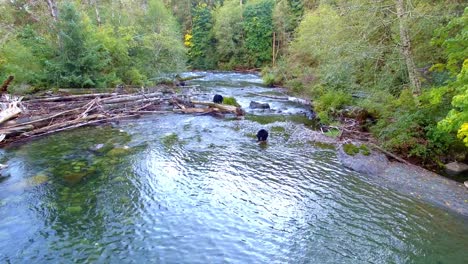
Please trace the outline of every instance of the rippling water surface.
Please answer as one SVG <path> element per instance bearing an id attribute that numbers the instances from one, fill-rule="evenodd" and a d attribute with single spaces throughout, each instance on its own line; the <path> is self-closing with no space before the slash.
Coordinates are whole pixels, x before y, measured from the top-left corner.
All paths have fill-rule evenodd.
<path id="1" fill-rule="evenodd" d="M 50 136 L 19 147 L 2 151 L 2 160 L 8 163 L 10 177 L 0 182 L 0 261 L 7 263 L 250 263 L 465 263 L 468 259 L 468 221 L 462 218 L 370 183 L 365 176 L 349 171 L 340 165 L 332 148 L 313 144 L 301 139 L 303 125 L 283 120 L 263 125 L 251 120 L 222 119 L 208 116 L 166 115 L 152 116 L 103 127 L 80 129 Z M 278 91 L 260 86 L 258 76 L 246 74 L 209 73 L 204 79 L 194 81 L 207 99 L 215 92 L 235 96 L 245 108 L 251 100 L 270 102 L 273 110 L 255 115 L 299 114 L 305 110 L 300 106 L 263 98 L 258 94 Z M 253 135 L 264 126 L 272 132 L 267 146 L 257 145 Z"/>

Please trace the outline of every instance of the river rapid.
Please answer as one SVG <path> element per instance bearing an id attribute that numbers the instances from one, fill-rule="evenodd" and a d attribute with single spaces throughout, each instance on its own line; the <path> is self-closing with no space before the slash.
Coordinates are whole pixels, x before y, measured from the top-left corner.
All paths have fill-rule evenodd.
<path id="1" fill-rule="evenodd" d="M 52 135 L 23 145 L 0 150 L 1 161 L 8 164 L 6 171 L 10 176 L 0 182 L 0 263 L 465 263 L 468 259 L 468 223 L 467 219 L 375 184 L 365 175 L 344 168 L 339 162 L 333 147 L 308 141 L 304 132 L 314 124 L 306 119 L 307 109 L 300 105 L 268 98 L 260 95 L 281 95 L 281 89 L 262 87 L 260 78 L 254 74 L 224 73 L 195 73 L 206 77 L 189 82 L 191 94 L 197 94 L 199 100 L 209 100 L 215 93 L 235 97 L 248 114 L 244 120 L 198 115 L 166 114 L 123 121 L 106 126 L 83 128 Z M 262 127 L 270 131 L 269 143 L 261 146 L 255 142 L 255 134 Z M 270 103 L 272 110 L 255 110 L 247 108 L 251 100 Z"/>

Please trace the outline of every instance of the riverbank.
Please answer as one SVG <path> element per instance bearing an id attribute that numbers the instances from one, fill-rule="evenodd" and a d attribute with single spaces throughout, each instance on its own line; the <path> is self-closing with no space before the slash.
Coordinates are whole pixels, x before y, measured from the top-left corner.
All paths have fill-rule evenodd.
<path id="1" fill-rule="evenodd" d="M 463 184 L 447 178 L 412 164 L 407 164 L 396 161 L 391 161 L 382 153 L 371 149 L 369 153 L 358 153 L 352 156 L 347 154 L 344 150 L 342 145 L 336 142 L 337 146 L 337 157 L 344 166 L 357 172 L 367 175 L 370 180 L 376 184 L 396 191 L 401 193 L 456 213 L 468 218 L 468 190 Z M 319 143 L 321 137 L 315 135 L 313 139 L 318 139 Z M 365 144 L 356 142 L 356 145 Z M 329 143 L 329 139 L 325 142 Z"/>

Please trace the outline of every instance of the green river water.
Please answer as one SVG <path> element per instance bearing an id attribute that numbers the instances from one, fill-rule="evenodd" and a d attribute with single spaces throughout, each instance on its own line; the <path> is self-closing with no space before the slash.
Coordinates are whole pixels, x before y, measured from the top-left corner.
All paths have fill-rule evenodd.
<path id="1" fill-rule="evenodd" d="M 209 99 L 215 93 L 236 97 L 249 114 L 246 120 L 175 114 L 149 116 L 99 127 L 89 127 L 52 135 L 23 145 L 0 150 L 1 163 L 6 163 L 9 177 L 0 182 L 0 263 L 468 263 L 468 220 L 464 218 L 373 184 L 366 176 L 346 169 L 338 162 L 334 148 L 308 142 L 301 132 L 308 128 L 300 122 L 304 120 L 302 106 L 260 97 L 261 93 L 275 94 L 278 90 L 261 86 L 258 76 L 251 74 L 221 73 L 206 73 L 206 77 L 189 83 L 199 85 L 200 99 Z M 271 131 L 268 145 L 257 145 L 254 136 L 261 127 Z M 269 102 L 273 110 L 262 112 L 248 109 L 250 100 Z"/>

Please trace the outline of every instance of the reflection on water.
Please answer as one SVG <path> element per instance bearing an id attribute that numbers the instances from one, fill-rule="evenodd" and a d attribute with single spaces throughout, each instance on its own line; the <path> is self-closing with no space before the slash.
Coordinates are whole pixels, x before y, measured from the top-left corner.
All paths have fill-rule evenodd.
<path id="1" fill-rule="evenodd" d="M 462 263 L 468 258 L 468 222 L 454 215 L 371 184 L 363 176 L 345 169 L 338 163 L 333 150 L 295 141 L 303 127 L 287 120 L 264 125 L 254 121 L 223 120 L 207 116 L 167 115 L 123 122 L 117 127 L 84 128 L 51 136 L 5 152 L 4 159 L 8 161 L 10 178 L 0 183 L 0 258 L 2 262 L 25 263 L 111 262 L 116 263 L 392 263 Z M 271 131 L 268 146 L 261 147 L 255 143 L 254 133 L 263 126 Z M 229 74 L 217 74 L 217 81 L 229 78 Z"/>

